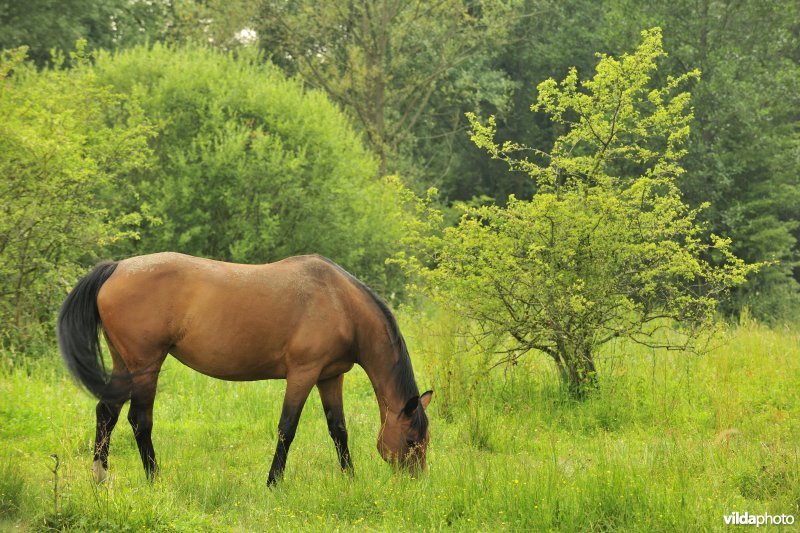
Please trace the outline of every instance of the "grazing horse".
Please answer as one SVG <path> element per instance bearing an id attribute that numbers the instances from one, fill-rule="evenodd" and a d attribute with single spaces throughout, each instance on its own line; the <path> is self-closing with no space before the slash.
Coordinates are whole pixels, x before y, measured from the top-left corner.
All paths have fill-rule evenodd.
<path id="1" fill-rule="evenodd" d="M 278 442 L 267 481 L 270 486 L 282 477 L 288 454 L 305 401 L 316 384 L 342 470 L 352 472 L 342 400 L 343 375 L 357 363 L 364 369 L 372 384 L 380 409 L 381 428 L 378 437 L 378 450 L 386 462 L 413 470 L 424 469 L 429 436 L 426 412 L 433 391 L 419 394 L 405 342 L 390 309 L 370 288 L 328 259 L 316 255 L 293 257 L 265 265 L 232 264 L 173 253 L 159 253 L 99 264 L 76 285 L 63 304 L 58 319 L 58 338 L 61 354 L 69 370 L 99 401 L 96 408 L 96 434 L 93 470 L 97 483 L 106 479 L 110 436 L 124 403 L 130 399 L 129 418 L 148 480 L 158 471 L 151 437 L 153 407 L 160 368 L 168 353 L 195 371 L 220 379 L 237 381 L 285 379 L 287 383 L 278 429 Z M 102 328 L 114 364 L 110 373 L 105 369 L 97 329 Z"/>

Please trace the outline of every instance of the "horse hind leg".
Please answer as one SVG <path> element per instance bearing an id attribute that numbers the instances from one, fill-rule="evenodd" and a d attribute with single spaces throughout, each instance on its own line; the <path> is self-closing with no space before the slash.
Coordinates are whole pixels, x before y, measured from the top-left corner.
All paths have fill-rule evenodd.
<path id="1" fill-rule="evenodd" d="M 96 433 L 92 469 L 95 482 L 99 484 L 106 480 L 108 469 L 108 459 L 111 434 L 118 420 L 119 414 L 124 402 L 127 398 L 127 392 L 113 392 L 114 401 L 100 401 L 96 407 Z M 127 371 L 117 350 L 107 339 L 107 343 L 112 356 L 113 366 L 109 388 L 124 386 Z"/>
<path id="2" fill-rule="evenodd" d="M 353 465 L 348 446 L 348 436 L 345 421 L 342 392 L 344 374 L 329 379 L 318 381 L 317 386 L 325 414 L 329 432 L 335 446 L 340 465 L 343 471 L 353 474 Z"/>
<path id="3" fill-rule="evenodd" d="M 158 469 L 152 438 L 153 419 L 152 415 L 157 386 L 158 375 L 164 356 L 154 364 L 146 369 L 133 373 L 128 420 L 132 428 L 147 479 L 152 482 Z"/>
<path id="4" fill-rule="evenodd" d="M 115 399 L 119 398 L 120 403 L 112 405 L 110 410 L 98 406 L 98 426 L 104 421 L 106 427 L 113 428 L 123 403 L 130 398 L 128 417 L 148 480 L 152 480 L 157 470 L 157 465 L 151 437 L 153 421 L 152 414 L 159 372 L 167 354 L 166 349 L 133 342 L 129 338 L 109 336 L 106 331 L 106 337 L 114 362 L 114 372 L 112 372 L 112 384 L 115 373 L 119 374 L 116 390 L 113 395 Z M 105 442 L 101 437 L 99 449 L 107 455 L 107 438 L 110 434 L 110 428 L 106 433 L 97 432 L 100 437 L 106 436 Z M 99 468 L 103 468 L 102 457 L 98 456 Z"/>
<path id="5" fill-rule="evenodd" d="M 107 477 L 108 467 L 108 459 L 110 439 L 111 433 L 117 423 L 122 404 L 118 403 L 108 403 L 101 401 L 96 405 L 96 427 L 95 450 L 92 468 L 95 482 L 99 484 L 105 481 Z"/>

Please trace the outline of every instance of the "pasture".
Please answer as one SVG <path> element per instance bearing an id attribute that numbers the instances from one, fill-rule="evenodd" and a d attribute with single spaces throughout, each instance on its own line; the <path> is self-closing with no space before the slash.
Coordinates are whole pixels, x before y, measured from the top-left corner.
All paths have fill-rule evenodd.
<path id="1" fill-rule="evenodd" d="M 595 530 L 674 531 L 725 529 L 723 516 L 732 512 L 800 516 L 800 333 L 791 329 L 769 329 L 753 324 L 731 327 L 707 356 L 649 350 L 625 343 L 606 347 L 599 358 L 600 388 L 584 401 L 573 401 L 560 386 L 555 371 L 544 357 L 531 353 L 516 367 L 485 372 L 488 365 L 457 336 L 452 318 L 403 312 L 399 316 L 421 389 L 433 388 L 428 472 L 417 479 L 393 473 L 377 453 L 378 408 L 367 376 L 358 366 L 345 377 L 345 408 L 356 477 L 341 474 L 316 391 L 307 401 L 290 454 L 284 482 L 271 491 L 266 484 L 285 382 L 230 383 L 205 377 L 169 358 L 162 372 L 154 413 L 153 439 L 162 472 L 152 485 L 146 481 L 130 428 L 122 416 L 111 440 L 109 480 L 95 487 L 91 471 L 95 400 L 71 382 L 54 347 L 34 354 L 4 354 L 0 383 L 0 529 L 19 531 L 58 530 L 169 531 L 349 530 L 406 531 L 439 530 Z M 60 457 L 55 494 L 52 453 Z"/>

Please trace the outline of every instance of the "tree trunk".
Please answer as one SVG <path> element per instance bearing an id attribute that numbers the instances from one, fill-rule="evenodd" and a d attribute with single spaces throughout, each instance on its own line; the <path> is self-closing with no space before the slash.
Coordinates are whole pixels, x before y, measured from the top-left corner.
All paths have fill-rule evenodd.
<path id="1" fill-rule="evenodd" d="M 379 177 L 386 176 L 388 168 L 388 160 L 385 118 L 385 104 L 386 82 L 384 69 L 389 52 L 389 30 L 388 7 L 382 3 L 378 6 L 373 6 L 374 11 L 369 9 L 364 9 L 362 16 L 362 33 L 365 37 L 369 35 L 372 40 L 369 46 L 365 47 L 366 89 L 368 94 L 367 113 L 367 119 L 370 123 L 364 125 L 371 133 L 370 137 L 379 157 Z"/>
<path id="2" fill-rule="evenodd" d="M 556 362 L 563 382 L 568 388 L 570 395 L 574 398 L 582 400 L 597 386 L 597 373 L 593 358 L 593 354 L 590 347 L 586 346 L 570 347 L 564 343 L 559 343 L 559 350 Z"/>

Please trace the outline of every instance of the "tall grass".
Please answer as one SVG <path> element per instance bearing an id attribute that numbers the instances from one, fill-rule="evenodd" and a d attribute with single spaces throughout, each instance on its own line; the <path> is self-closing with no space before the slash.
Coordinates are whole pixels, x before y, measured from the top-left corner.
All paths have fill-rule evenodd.
<path id="1" fill-rule="evenodd" d="M 532 355 L 513 368 L 486 371 L 489 361 L 473 351 L 452 316 L 403 314 L 401 324 L 410 346 L 420 387 L 436 390 L 429 411 L 432 435 L 428 473 L 417 479 L 393 473 L 377 455 L 378 408 L 366 376 L 358 367 L 345 378 L 345 405 L 356 472 L 354 480 L 341 474 L 316 393 L 309 398 L 291 452 L 284 482 L 270 491 L 265 482 L 274 446 L 284 382 L 232 383 L 206 378 L 169 359 L 162 374 L 155 409 L 154 442 L 162 473 L 153 486 L 146 482 L 129 426 L 122 416 L 112 438 L 109 481 L 98 487 L 93 484 L 90 471 L 95 402 L 75 386 L 62 370 L 55 349 L 26 364 L 5 365 L 0 380 L 0 528 L 139 531 L 375 529 L 416 531 L 425 529 L 638 530 L 667 531 L 724 528 L 723 515 L 734 511 L 800 515 L 800 338 L 794 330 L 771 330 L 751 324 L 731 330 L 714 351 L 706 356 L 656 352 L 620 343 L 599 356 L 601 386 L 589 399 L 576 403 L 561 387 L 546 358 Z M 53 503 L 52 453 L 60 456 L 58 510 Z"/>

